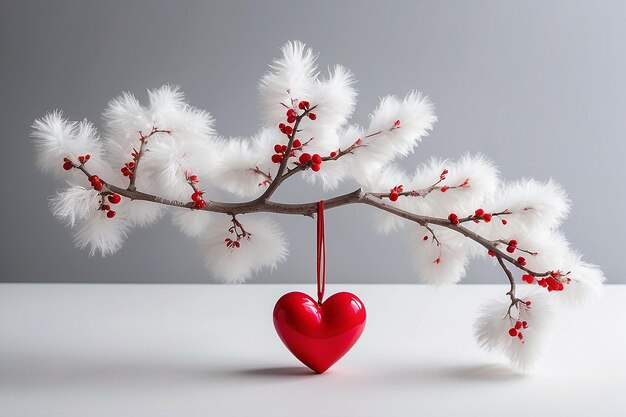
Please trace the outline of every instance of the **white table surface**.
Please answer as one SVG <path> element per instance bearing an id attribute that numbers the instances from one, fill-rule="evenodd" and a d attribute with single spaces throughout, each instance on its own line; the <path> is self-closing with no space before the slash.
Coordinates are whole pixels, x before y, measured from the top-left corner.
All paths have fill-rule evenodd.
<path id="1" fill-rule="evenodd" d="M 479 350 L 472 336 L 472 324 L 482 300 L 505 293 L 504 286 L 475 285 L 435 289 L 427 286 L 379 285 L 328 286 L 327 295 L 339 290 L 351 290 L 363 300 L 369 314 L 364 335 L 349 354 L 324 375 L 314 375 L 287 352 L 273 330 L 271 315 L 274 303 L 284 293 L 295 289 L 312 293 L 315 286 L 289 285 L 130 285 L 0 284 L 0 417 L 29 416 L 92 417 L 171 416 L 406 416 L 614 416 L 626 414 L 626 286 L 609 286 L 603 300 L 589 307 L 563 310 L 551 349 L 539 369 L 530 375 L 514 372 L 501 357 Z"/>

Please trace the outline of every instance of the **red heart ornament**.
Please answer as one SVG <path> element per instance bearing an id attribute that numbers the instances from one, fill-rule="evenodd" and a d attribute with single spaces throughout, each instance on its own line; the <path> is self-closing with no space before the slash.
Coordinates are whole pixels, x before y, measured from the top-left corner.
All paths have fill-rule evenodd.
<path id="1" fill-rule="evenodd" d="M 311 369 L 318 373 L 323 373 L 348 352 L 360 337 L 364 329 L 366 321 L 366 310 L 360 299 L 351 293 L 341 292 L 334 294 L 320 305 L 308 295 L 301 292 L 291 292 L 282 296 L 276 303 L 273 314 L 273 320 L 275 328 L 281 340 L 294 356 Z"/>

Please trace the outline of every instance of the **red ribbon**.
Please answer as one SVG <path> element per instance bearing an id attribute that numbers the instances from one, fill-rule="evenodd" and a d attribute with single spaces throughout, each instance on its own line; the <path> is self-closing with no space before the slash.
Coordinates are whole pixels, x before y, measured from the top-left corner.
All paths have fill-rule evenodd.
<path id="1" fill-rule="evenodd" d="M 326 260 L 325 245 L 324 222 L 324 200 L 320 200 L 318 204 L 317 219 L 317 284 L 318 306 L 322 304 L 325 289 L 326 275 Z"/>

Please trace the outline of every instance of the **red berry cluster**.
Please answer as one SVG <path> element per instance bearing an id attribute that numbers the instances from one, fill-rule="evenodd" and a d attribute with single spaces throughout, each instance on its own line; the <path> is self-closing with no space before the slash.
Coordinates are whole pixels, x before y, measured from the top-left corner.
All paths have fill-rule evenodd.
<path id="1" fill-rule="evenodd" d="M 287 124 L 283 123 L 279 123 L 279 129 L 284 135 L 290 136 L 294 132 L 294 128 L 290 125 L 296 122 L 298 118 L 298 114 L 295 109 L 291 108 L 286 111 L 286 120 Z M 298 104 L 298 108 L 302 110 L 308 111 L 310 105 L 308 101 L 300 101 Z M 307 114 L 310 120 L 316 120 L 317 117 L 316 114 L 310 112 Z"/>
<path id="2" fill-rule="evenodd" d="M 200 191 L 196 191 L 191 195 L 191 199 L 194 203 L 194 204 L 192 208 L 197 209 L 202 209 L 206 204 L 206 203 L 202 196 L 203 196 L 204 192 Z"/>
<path id="3" fill-rule="evenodd" d="M 402 185 L 398 185 L 391 189 L 390 190 L 389 199 L 394 202 L 398 200 L 399 194 L 403 192 L 403 187 Z"/>
<path id="4" fill-rule="evenodd" d="M 279 164 L 282 162 L 286 155 L 287 149 L 287 145 L 275 144 L 274 147 L 275 154 L 271 158 L 272 162 Z M 295 139 L 292 144 L 292 149 L 289 156 L 291 157 L 295 156 L 295 151 L 301 151 L 303 146 L 302 142 L 298 139 Z"/>
<path id="5" fill-rule="evenodd" d="M 68 157 L 64 157 L 63 160 L 63 169 L 67 171 L 68 171 L 75 167 L 75 166 L 72 162 Z M 81 155 L 77 157 L 81 165 L 85 164 L 90 158 L 91 156 L 88 154 L 85 155 Z"/>
<path id="6" fill-rule="evenodd" d="M 491 222 L 492 218 L 492 214 L 488 213 L 485 212 L 483 208 L 480 208 L 476 209 L 473 217 L 473 221 L 478 224 L 480 220 L 482 220 L 486 223 L 487 223 Z"/>
<path id="7" fill-rule="evenodd" d="M 459 224 L 459 219 L 458 215 L 454 213 L 450 213 L 448 217 L 448 219 L 452 224 L 457 225 Z"/>
<path id="8" fill-rule="evenodd" d="M 115 217 L 117 213 L 113 210 L 112 210 L 110 205 L 109 204 L 105 204 L 104 200 L 104 196 L 102 202 L 101 200 L 100 210 L 105 211 L 106 213 L 107 218 L 111 219 Z M 121 197 L 117 194 L 110 194 L 108 197 L 108 201 L 112 204 L 117 204 L 121 201 Z"/>
<path id="9" fill-rule="evenodd" d="M 511 239 L 508 243 L 507 249 L 505 250 L 510 253 L 514 253 L 516 249 L 518 244 L 517 240 L 513 239 Z"/>
<path id="10" fill-rule="evenodd" d="M 230 238 L 226 238 L 225 241 L 227 247 L 232 249 L 241 247 L 240 246 L 240 242 L 238 240 L 234 240 Z"/>
<path id="11" fill-rule="evenodd" d="M 303 100 L 298 103 L 298 108 L 301 110 L 308 110 L 310 107 L 310 103 L 307 101 Z M 317 117 L 315 113 L 313 113 L 309 112 L 308 115 L 309 119 L 312 120 L 316 120 Z"/>
<path id="12" fill-rule="evenodd" d="M 199 180 L 197 175 L 188 175 L 187 180 L 194 190 L 191 196 L 191 200 L 193 201 L 192 209 L 200 209 L 205 208 L 206 202 L 203 198 L 204 192 L 196 188 L 196 184 L 200 181 Z"/>
<path id="13" fill-rule="evenodd" d="M 312 155 L 308 153 L 302 153 L 299 158 L 299 162 L 301 166 L 306 166 L 310 165 L 313 171 L 317 172 L 321 169 L 321 165 L 323 161 L 322 157 L 318 154 L 314 154 Z"/>
<path id="14" fill-rule="evenodd" d="M 534 276 L 529 274 L 525 274 L 523 275 L 522 276 L 522 281 L 523 281 L 529 284 L 533 284 L 534 282 Z"/>
<path id="15" fill-rule="evenodd" d="M 526 259 L 524 257 L 520 256 L 517 258 L 517 262 L 522 266 L 525 266 L 526 264 Z"/>
<path id="16" fill-rule="evenodd" d="M 99 177 L 96 175 L 92 175 L 88 177 L 88 179 L 92 186 L 95 190 L 100 191 L 103 189 L 103 184 Z"/>
<path id="17" fill-rule="evenodd" d="M 514 326 L 509 329 L 508 334 L 512 337 L 518 337 L 522 342 L 524 337 L 522 332 L 521 331 L 522 329 L 526 329 L 528 328 L 528 324 L 526 321 L 522 321 L 518 320 L 515 324 Z"/>
<path id="18" fill-rule="evenodd" d="M 108 197 L 108 199 L 111 204 L 116 204 L 120 203 L 121 200 L 121 196 L 117 194 L 110 194 Z"/>
<path id="19" fill-rule="evenodd" d="M 564 291 L 564 285 L 563 281 L 567 283 L 571 282 L 571 279 L 562 275 L 560 271 L 552 271 L 550 276 L 537 280 L 537 284 L 545 288 L 550 292 L 555 291 Z"/>
<path id="20" fill-rule="evenodd" d="M 124 167 L 121 168 L 121 173 L 126 177 L 132 178 L 133 176 L 133 169 L 134 169 L 136 165 L 135 162 L 131 162 L 133 161 L 126 163 L 125 163 Z"/>

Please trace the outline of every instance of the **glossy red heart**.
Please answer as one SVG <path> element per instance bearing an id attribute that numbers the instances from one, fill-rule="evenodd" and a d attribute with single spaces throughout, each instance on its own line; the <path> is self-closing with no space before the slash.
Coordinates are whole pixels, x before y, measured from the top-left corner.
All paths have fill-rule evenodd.
<path id="1" fill-rule="evenodd" d="M 360 337 L 364 329 L 366 321 L 366 310 L 360 299 L 351 293 L 345 292 L 336 293 L 324 301 L 321 306 L 308 295 L 300 292 L 292 292 L 282 296 L 276 303 L 273 314 L 274 326 L 280 338 L 293 355 L 303 363 L 317 373 L 323 373 L 348 352 Z"/>

